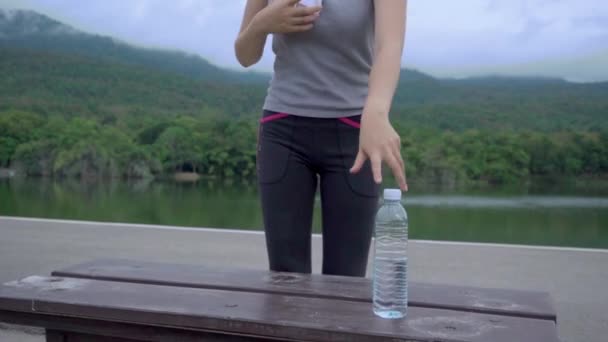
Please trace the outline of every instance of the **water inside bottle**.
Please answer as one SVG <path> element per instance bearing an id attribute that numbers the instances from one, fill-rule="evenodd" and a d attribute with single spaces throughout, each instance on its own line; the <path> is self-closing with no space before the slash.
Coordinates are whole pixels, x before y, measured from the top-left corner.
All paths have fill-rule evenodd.
<path id="1" fill-rule="evenodd" d="M 374 261 L 374 313 L 383 318 L 402 318 L 406 316 L 407 312 L 408 293 L 407 290 L 407 275 L 408 261 L 407 257 L 399 257 L 390 256 L 386 257 L 377 257 Z"/>

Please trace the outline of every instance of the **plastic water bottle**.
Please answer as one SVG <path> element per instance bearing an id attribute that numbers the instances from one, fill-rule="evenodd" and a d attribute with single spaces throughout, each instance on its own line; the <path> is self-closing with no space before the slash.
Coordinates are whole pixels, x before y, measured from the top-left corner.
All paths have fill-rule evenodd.
<path id="1" fill-rule="evenodd" d="M 407 255 L 408 233 L 408 219 L 407 214 L 401 203 L 401 191 L 397 189 L 384 189 L 384 204 L 379 210 L 376 217 L 373 270 L 373 309 L 375 314 L 381 317 L 390 319 L 403 318 L 407 315 L 408 289 L 407 280 L 407 272 L 408 260 Z"/>

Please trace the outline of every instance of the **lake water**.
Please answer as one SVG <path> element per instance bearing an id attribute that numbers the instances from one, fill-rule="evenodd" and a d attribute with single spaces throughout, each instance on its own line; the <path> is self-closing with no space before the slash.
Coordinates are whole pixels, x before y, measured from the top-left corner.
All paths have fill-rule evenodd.
<path id="1" fill-rule="evenodd" d="M 601 185 L 533 185 L 514 187 L 448 190 L 426 186 L 410 185 L 411 191 L 403 197 L 410 219 L 410 237 L 414 239 L 481 242 L 598 248 L 608 248 L 608 189 L 605 184 Z M 262 230 L 262 219 L 256 186 L 245 184 L 220 185 L 216 182 L 183 183 L 150 181 L 127 182 L 123 181 L 89 183 L 76 181 L 55 181 L 39 179 L 0 180 L 0 215 L 81 220 L 254 230 Z M 320 232 L 320 204 L 317 199 L 313 231 Z"/>

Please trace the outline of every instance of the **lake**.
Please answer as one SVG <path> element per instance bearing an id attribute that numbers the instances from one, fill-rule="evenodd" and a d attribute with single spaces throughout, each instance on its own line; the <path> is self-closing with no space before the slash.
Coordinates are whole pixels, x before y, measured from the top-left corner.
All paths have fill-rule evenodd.
<path id="1" fill-rule="evenodd" d="M 608 188 L 605 184 L 539 184 L 504 187 L 483 187 L 447 190 L 432 186 L 411 184 L 411 192 L 405 195 L 403 202 L 410 218 L 410 237 L 414 239 L 479 242 L 595 248 L 608 249 Z M 112 222 L 139 223 L 178 226 L 223 228 L 250 230 L 262 230 L 262 220 L 256 187 L 250 184 L 219 184 L 215 182 L 180 183 L 167 181 L 127 181 L 97 182 L 63 181 L 26 178 L 22 179 L 0 180 L 0 215 Z M 320 232 L 320 204 L 317 199 L 313 231 Z"/>

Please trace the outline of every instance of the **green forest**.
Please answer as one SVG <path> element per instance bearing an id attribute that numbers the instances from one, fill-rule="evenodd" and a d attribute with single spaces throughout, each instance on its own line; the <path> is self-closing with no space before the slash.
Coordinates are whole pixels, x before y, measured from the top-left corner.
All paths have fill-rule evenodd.
<path id="1" fill-rule="evenodd" d="M 30 176 L 103 178 L 167 177 L 178 171 L 197 172 L 206 178 L 254 180 L 257 126 L 269 76 L 264 74 L 240 73 L 215 67 L 201 58 L 175 52 L 137 48 L 103 37 L 84 34 L 23 36 L 14 28 L 0 37 L 0 168 L 11 168 Z M 489 77 L 457 80 L 436 79 L 415 70 L 403 70 L 391 114 L 392 121 L 402 138 L 402 149 L 409 179 L 447 184 L 467 182 L 514 183 L 535 176 L 555 177 L 570 176 L 601 178 L 608 176 L 608 83 L 579 84 L 557 79 Z M 47 19 L 50 26 L 61 24 Z"/>
<path id="2" fill-rule="evenodd" d="M 224 118 L 180 116 L 164 119 L 151 117 L 139 120 L 130 119 L 103 123 L 92 118 L 48 116 L 22 111 L 11 110 L 0 113 L 0 165 L 13 167 L 32 176 L 89 177 L 142 177 L 167 175 L 177 171 L 194 171 L 206 176 L 252 180 L 255 175 L 256 120 L 252 118 L 236 118 L 228 120 Z M 605 176 L 608 170 L 608 134 L 589 132 L 523 132 L 468 129 L 460 132 L 409 126 L 397 122 L 396 127 L 402 138 L 402 150 L 406 161 L 408 178 L 446 184 L 470 181 L 486 181 L 492 183 L 513 183 L 531 175 L 548 176 Z"/>

